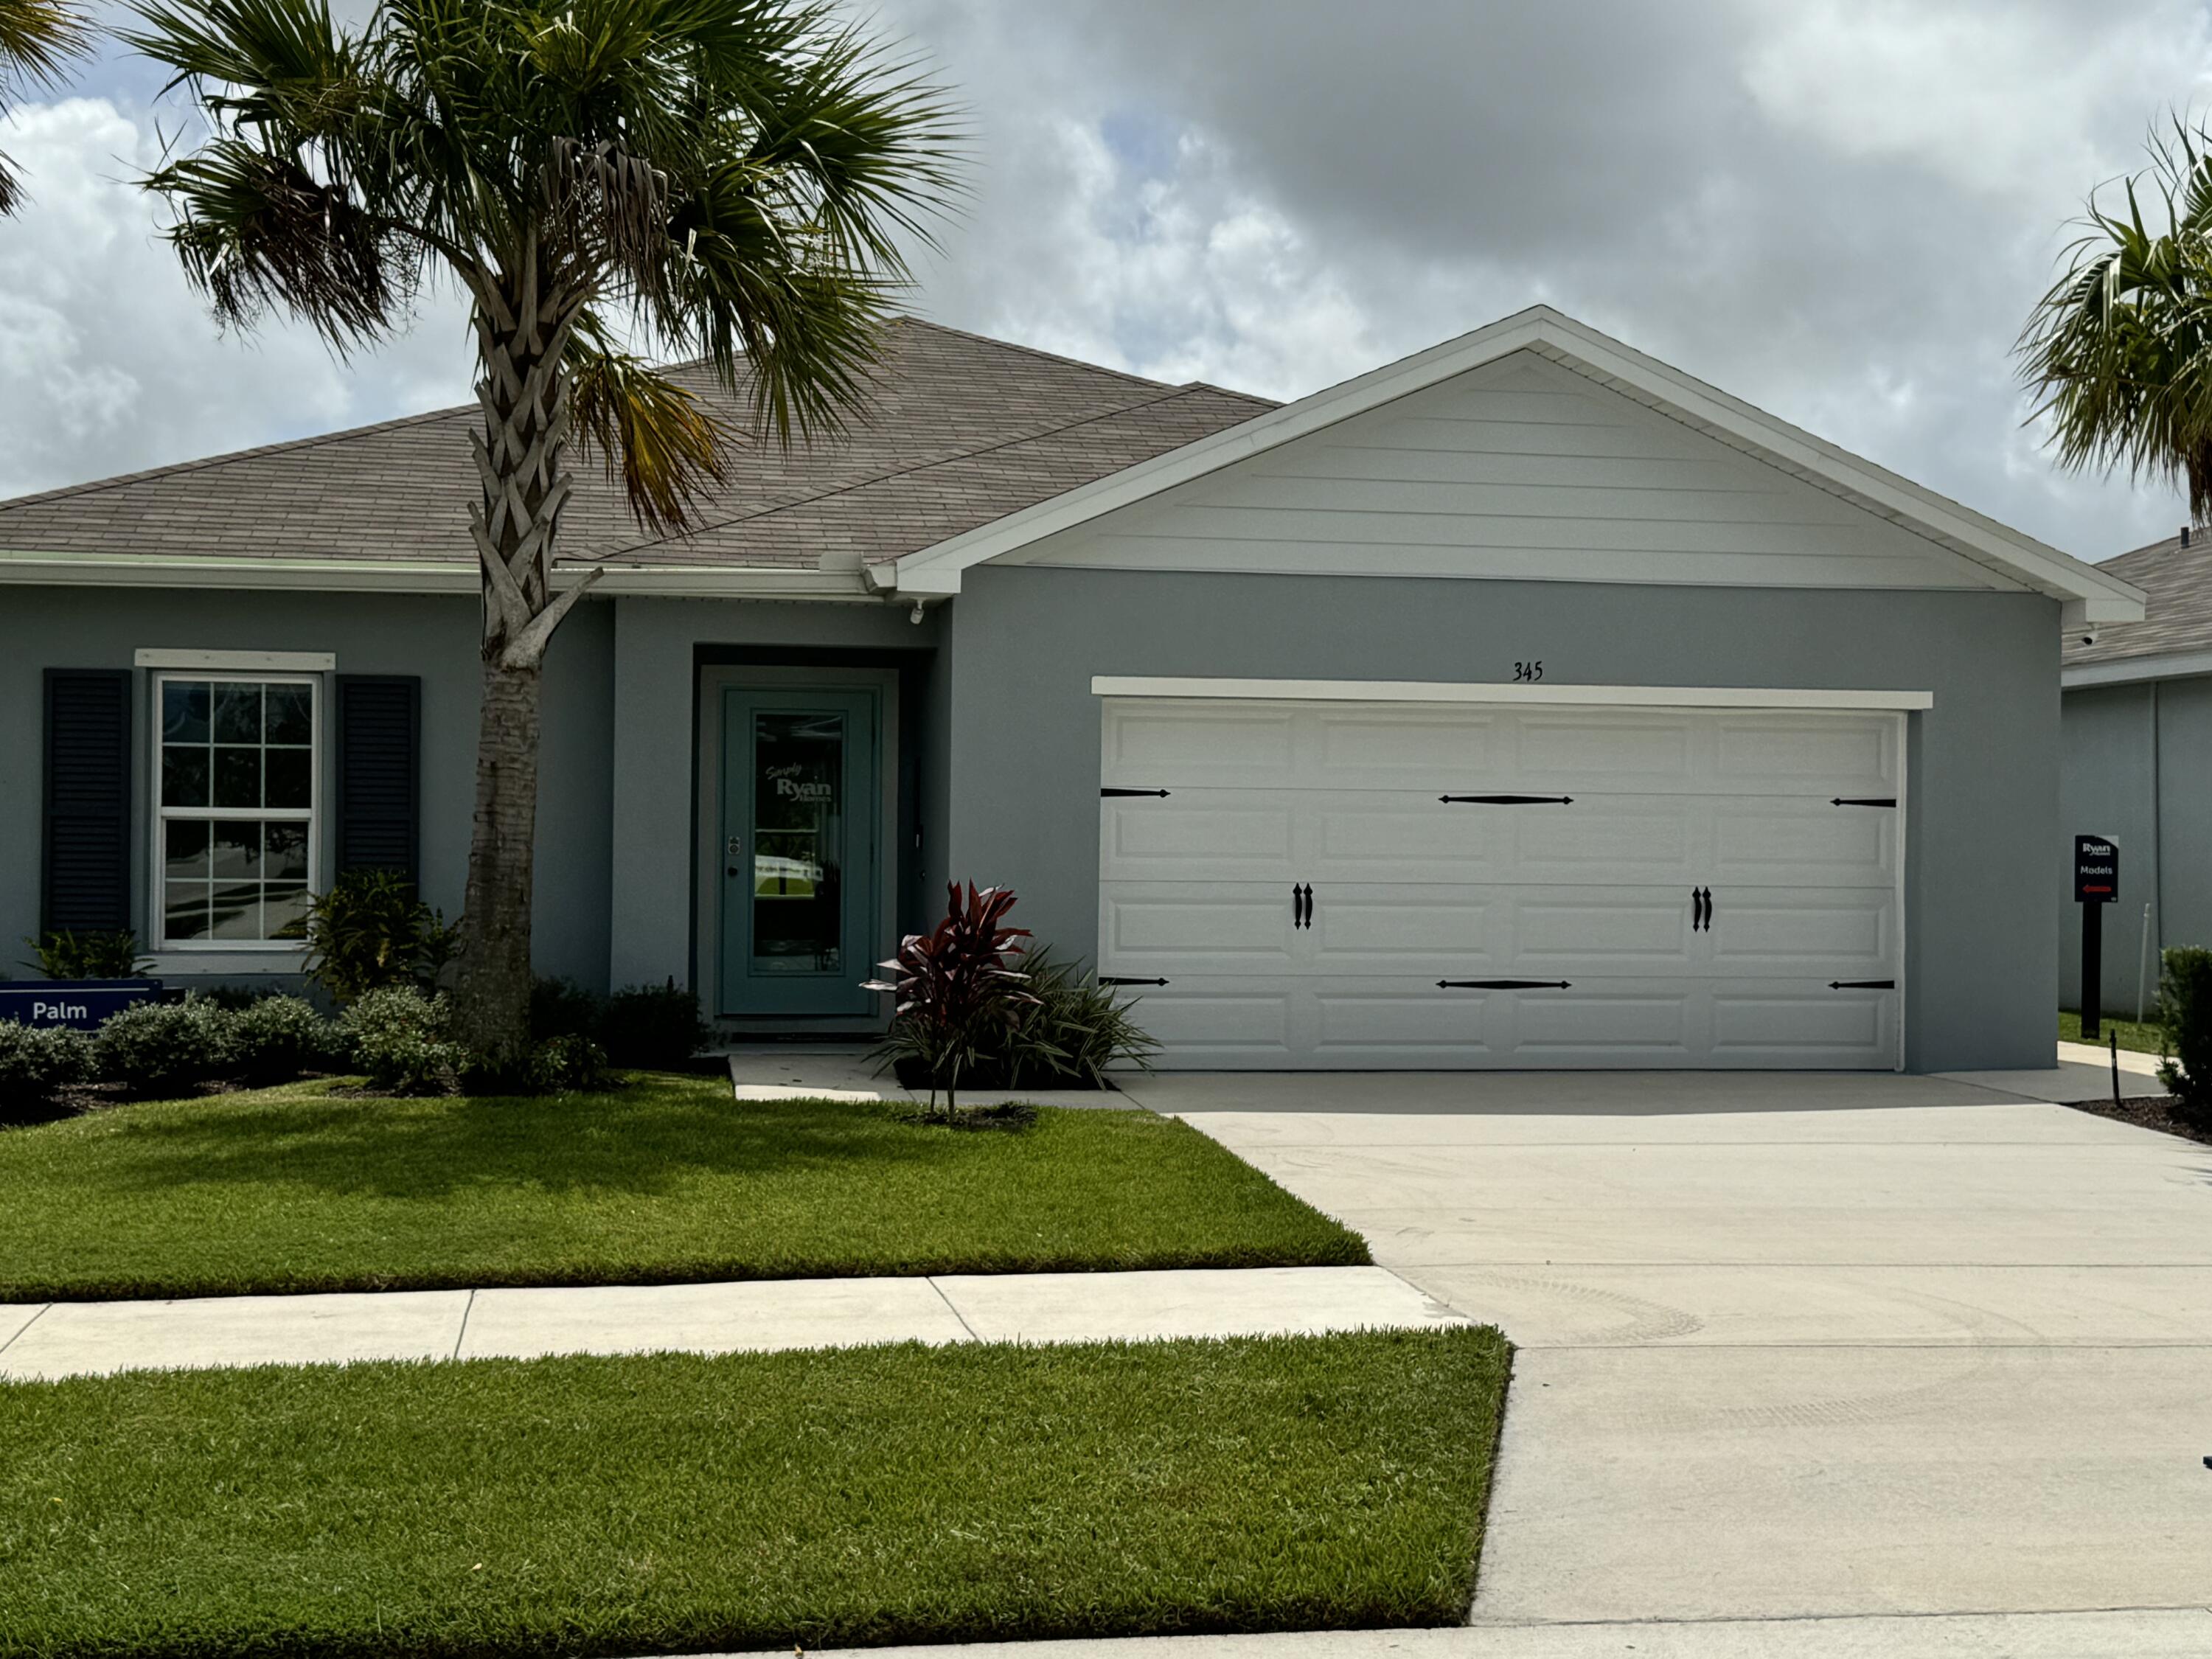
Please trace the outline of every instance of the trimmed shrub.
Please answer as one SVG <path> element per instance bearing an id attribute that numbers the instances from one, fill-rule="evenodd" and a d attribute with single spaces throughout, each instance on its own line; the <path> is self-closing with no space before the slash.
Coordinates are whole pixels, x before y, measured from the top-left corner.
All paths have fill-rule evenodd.
<path id="1" fill-rule="evenodd" d="M 0 1124 L 33 1121 L 47 1114 L 64 1088 L 88 1080 L 93 1073 L 92 1041 L 85 1033 L 69 1028 L 33 1028 L 15 1020 L 0 1020 Z"/>
<path id="2" fill-rule="evenodd" d="M 615 993 L 608 1001 L 600 1027 L 599 1042 L 611 1065 L 647 1069 L 678 1069 L 706 1043 L 710 1035 L 702 1019 L 696 993 L 676 987 L 672 976 L 664 987 L 630 986 Z"/>
<path id="3" fill-rule="evenodd" d="M 176 1003 L 144 1002 L 116 1012 L 102 1024 L 94 1044 L 94 1066 L 100 1079 L 120 1084 L 133 1096 L 153 1097 L 179 1094 L 208 1079 L 222 1075 L 228 1062 L 228 1027 L 232 1016 L 195 997 Z"/>
<path id="4" fill-rule="evenodd" d="M 2168 1051 L 2160 1066 L 2160 1077 L 2188 1116 L 2199 1125 L 2212 1124 L 2212 950 L 2191 945 L 2166 948 L 2162 955 L 2159 1009 Z"/>
<path id="5" fill-rule="evenodd" d="M 363 993 L 341 1016 L 338 1024 L 351 1060 L 376 1091 L 397 1095 L 433 1095 L 455 1092 L 470 1065 L 466 1049 L 447 1038 L 449 1005 L 442 994 L 427 996 L 415 985 L 400 985 Z"/>
<path id="6" fill-rule="evenodd" d="M 228 1016 L 228 1069 L 240 1081 L 259 1087 L 290 1081 L 303 1073 L 328 1065 L 338 1043 L 332 1025 L 303 999 L 286 995 L 259 996 Z"/>
<path id="7" fill-rule="evenodd" d="M 533 981 L 530 1006 L 530 1029 L 533 1042 L 542 1043 L 556 1037 L 597 1037 L 606 1015 L 605 1000 L 569 978 L 539 977 Z"/>
<path id="8" fill-rule="evenodd" d="M 528 1059 L 529 1092 L 544 1094 L 602 1090 L 608 1086 L 606 1055 L 599 1045 L 580 1034 L 570 1033 L 551 1036 L 535 1045 Z"/>

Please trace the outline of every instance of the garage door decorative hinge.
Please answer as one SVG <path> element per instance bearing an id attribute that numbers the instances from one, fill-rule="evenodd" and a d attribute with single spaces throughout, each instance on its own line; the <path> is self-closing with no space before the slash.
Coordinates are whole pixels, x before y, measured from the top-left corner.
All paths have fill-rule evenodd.
<path id="1" fill-rule="evenodd" d="M 1897 798 L 1832 798 L 1831 805 L 1893 808 L 1898 805 Z"/>
<path id="2" fill-rule="evenodd" d="M 1896 981 L 1893 980 L 1863 980 L 1859 981 L 1834 981 L 1829 982 L 1829 988 L 1867 988 L 1892 989 L 1896 988 Z"/>
<path id="3" fill-rule="evenodd" d="M 1170 981 L 1165 977 L 1150 978 L 1100 975 L 1097 982 L 1102 986 L 1152 986 L 1164 987 Z"/>
<path id="4" fill-rule="evenodd" d="M 1166 788 L 1153 789 L 1109 787 L 1102 787 L 1099 793 L 1102 797 L 1145 797 L 1168 798 L 1170 792 Z"/>
<path id="5" fill-rule="evenodd" d="M 1488 990 L 1513 990 L 1542 988 L 1570 988 L 1571 981 L 1545 981 L 1516 979 L 1478 980 L 1455 980 L 1441 979 L 1436 983 L 1439 988 L 1468 988 Z"/>
<path id="6" fill-rule="evenodd" d="M 1515 794 L 1444 794 L 1438 797 L 1439 801 L 1447 804 L 1477 804 L 1513 805 L 1548 804 L 1571 804 L 1573 797 Z"/>

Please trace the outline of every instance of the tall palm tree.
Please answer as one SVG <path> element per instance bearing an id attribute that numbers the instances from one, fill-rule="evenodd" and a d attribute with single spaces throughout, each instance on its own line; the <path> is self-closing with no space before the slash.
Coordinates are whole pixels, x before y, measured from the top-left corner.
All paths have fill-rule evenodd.
<path id="1" fill-rule="evenodd" d="M 748 368 L 755 424 L 785 444 L 839 424 L 857 410 L 891 297 L 908 277 L 901 240 L 921 242 L 954 192 L 960 139 L 942 94 L 820 0 L 382 0 L 358 29 L 337 27 L 324 0 L 137 0 L 132 46 L 173 70 L 206 119 L 204 139 L 146 180 L 173 209 L 169 240 L 222 320 L 248 325 L 272 308 L 309 321 L 341 352 L 382 340 L 404 325 L 417 288 L 444 278 L 471 302 L 483 429 L 471 437 L 482 491 L 471 526 L 482 579 L 482 705 L 473 833 L 458 955 L 456 1030 L 481 1053 L 512 1053 L 526 1037 L 541 662 L 552 633 L 591 585 L 595 569 L 557 593 L 550 584 L 574 438 L 620 477 L 641 525 L 682 532 L 737 435 L 647 362 L 613 343 L 625 326 L 667 354 L 702 354 L 727 388 Z"/>
<path id="2" fill-rule="evenodd" d="M 2093 197 L 2081 222 L 2084 233 L 2064 251 L 2064 273 L 2035 307 L 2018 343 L 2023 376 L 2051 422 L 2049 443 L 2069 470 L 2126 468 L 2133 477 L 2184 484 L 2192 520 L 2201 525 L 2212 519 L 2212 133 L 2175 119 L 2171 137 L 2153 135 L 2150 168 L 2124 181 L 2125 214 L 2104 211 Z M 2143 216 L 2146 198 L 2154 204 L 2151 223 Z"/>
<path id="3" fill-rule="evenodd" d="M 0 0 L 0 118 L 33 86 L 58 84 L 70 60 L 89 53 L 93 31 L 82 14 L 65 0 Z M 21 181 L 6 155 L 0 153 L 0 216 L 13 215 L 23 199 Z"/>

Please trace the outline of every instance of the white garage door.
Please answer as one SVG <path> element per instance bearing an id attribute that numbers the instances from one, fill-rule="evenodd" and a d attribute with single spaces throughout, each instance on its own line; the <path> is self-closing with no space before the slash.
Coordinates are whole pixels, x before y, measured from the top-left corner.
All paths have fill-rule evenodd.
<path id="1" fill-rule="evenodd" d="M 1102 793 L 1100 973 L 1142 990 L 1141 1021 L 1164 1045 L 1164 1064 L 1191 1067 L 1894 1066 L 1900 1063 L 1902 717 L 1887 714 L 1141 698 L 1106 701 Z"/>

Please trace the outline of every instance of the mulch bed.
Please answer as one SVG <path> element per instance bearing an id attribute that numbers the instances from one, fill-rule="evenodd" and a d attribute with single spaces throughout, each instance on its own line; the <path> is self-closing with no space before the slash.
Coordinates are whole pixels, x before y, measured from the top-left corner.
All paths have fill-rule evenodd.
<path id="1" fill-rule="evenodd" d="M 2212 1123 L 2187 1117 L 2177 1100 L 2172 1096 L 2131 1097 L 2116 1104 L 2109 1099 L 2070 1103 L 2079 1110 L 2146 1128 L 2159 1131 L 2203 1144 L 2212 1145 Z"/>

